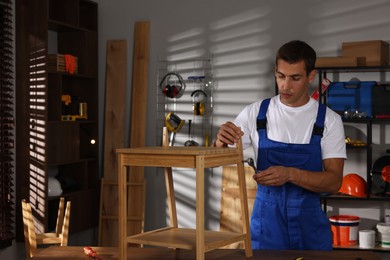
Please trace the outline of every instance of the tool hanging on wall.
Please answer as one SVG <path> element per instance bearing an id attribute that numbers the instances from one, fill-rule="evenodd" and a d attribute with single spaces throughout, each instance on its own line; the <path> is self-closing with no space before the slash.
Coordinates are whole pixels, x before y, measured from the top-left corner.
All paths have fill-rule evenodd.
<path id="1" fill-rule="evenodd" d="M 178 116 L 172 112 L 169 112 L 166 117 L 165 120 L 165 125 L 167 128 L 171 133 L 169 142 L 169 146 L 173 146 L 174 142 L 175 135 L 182 127 L 185 121 L 183 120 Z"/>
<path id="2" fill-rule="evenodd" d="M 180 74 L 172 72 L 170 72 L 165 75 L 162 79 L 159 85 L 163 93 L 166 97 L 173 98 L 180 98 L 184 92 L 186 85 L 183 79 Z M 172 82 L 174 83 L 169 83 Z"/>
<path id="3" fill-rule="evenodd" d="M 193 103 L 193 111 L 194 115 L 198 115 L 203 116 L 205 111 L 205 103 L 207 99 L 207 93 L 202 90 L 199 89 L 192 92 L 191 95 Z"/>
<path id="4" fill-rule="evenodd" d="M 188 76 L 188 80 L 196 82 L 202 82 L 205 89 L 214 88 L 215 83 L 214 82 L 213 76 L 211 74 L 207 74 L 204 76 Z"/>
<path id="5" fill-rule="evenodd" d="M 188 129 L 189 140 L 186 141 L 184 145 L 188 147 L 193 146 L 199 146 L 199 144 L 195 141 L 193 139 L 192 129 L 191 124 L 192 126 L 192 120 L 189 120 L 189 131 Z"/>

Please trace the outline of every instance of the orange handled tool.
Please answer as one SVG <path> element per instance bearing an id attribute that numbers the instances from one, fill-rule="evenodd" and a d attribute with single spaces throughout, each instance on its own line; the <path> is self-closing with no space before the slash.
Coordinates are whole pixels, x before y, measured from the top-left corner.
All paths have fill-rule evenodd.
<path id="1" fill-rule="evenodd" d="M 102 258 L 100 258 L 94 250 L 90 247 L 84 247 L 84 252 L 86 255 L 99 260 L 102 260 Z"/>

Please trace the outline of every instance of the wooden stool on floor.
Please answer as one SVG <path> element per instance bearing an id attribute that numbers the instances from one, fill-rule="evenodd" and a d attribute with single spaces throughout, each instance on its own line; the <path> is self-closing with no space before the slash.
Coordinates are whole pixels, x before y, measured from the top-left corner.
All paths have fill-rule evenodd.
<path id="1" fill-rule="evenodd" d="M 24 232 L 26 251 L 27 258 L 32 258 L 36 253 L 39 249 L 38 248 L 39 245 L 50 244 L 58 244 L 62 246 L 67 246 L 68 242 L 69 224 L 71 203 L 69 200 L 66 204 L 66 209 L 65 206 L 65 202 L 63 197 L 60 198 L 57 220 L 56 228 L 56 232 L 38 234 L 35 230 L 35 226 L 33 217 L 31 204 L 24 199 L 22 201 L 22 211 L 24 228 Z"/>

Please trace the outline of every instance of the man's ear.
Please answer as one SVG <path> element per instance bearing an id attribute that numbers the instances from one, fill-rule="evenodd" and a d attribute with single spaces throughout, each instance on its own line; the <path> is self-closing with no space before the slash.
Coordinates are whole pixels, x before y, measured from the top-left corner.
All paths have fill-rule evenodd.
<path id="1" fill-rule="evenodd" d="M 312 70 L 309 74 L 308 78 L 309 76 L 309 82 L 312 83 L 314 81 L 317 74 L 317 71 L 316 70 Z"/>

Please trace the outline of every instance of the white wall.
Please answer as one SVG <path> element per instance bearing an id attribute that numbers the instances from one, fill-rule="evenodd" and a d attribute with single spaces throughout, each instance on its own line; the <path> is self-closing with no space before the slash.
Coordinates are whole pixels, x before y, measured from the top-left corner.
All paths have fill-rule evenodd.
<path id="1" fill-rule="evenodd" d="M 100 90 L 104 94 L 105 70 L 105 48 L 107 40 L 128 39 L 128 100 L 130 105 L 130 100 L 133 28 L 135 22 L 141 20 L 151 21 L 151 32 L 147 136 L 156 136 L 156 117 L 155 113 L 157 64 L 159 60 L 177 61 L 182 59 L 195 60 L 212 58 L 214 63 L 214 71 L 219 83 L 215 93 L 214 122 L 215 130 L 222 123 L 235 117 L 244 105 L 261 98 L 268 97 L 274 93 L 273 67 L 274 53 L 280 45 L 289 40 L 298 39 L 306 41 L 316 49 L 319 56 L 340 56 L 341 42 L 378 39 L 389 41 L 390 18 L 388 14 L 390 7 L 390 1 L 380 0 L 367 1 L 363 0 L 333 0 L 329 1 L 309 0 L 288 1 L 274 0 L 265 1 L 249 0 L 245 1 L 231 0 L 200 0 L 194 1 L 172 0 L 162 1 L 140 0 L 127 1 L 123 0 L 108 1 L 99 0 L 99 54 Z M 148 190 L 146 220 L 146 230 L 165 225 L 166 213 L 164 198 L 164 182 L 162 174 L 147 168 Z M 184 197 L 179 206 L 179 223 L 183 226 L 194 226 L 194 206 L 189 205 L 194 195 L 194 175 L 186 178 L 187 183 L 176 182 L 179 191 L 177 195 Z M 214 174 L 208 178 L 208 188 L 207 192 L 208 227 L 219 228 L 218 222 L 220 205 L 220 170 L 214 170 Z M 330 207 L 331 213 L 347 212 L 361 215 L 365 218 L 379 219 L 383 217 L 384 208 L 374 202 L 367 205 L 371 209 L 360 211 L 359 207 L 348 210 Z M 159 145 L 154 138 L 147 138 L 147 145 Z M 347 170 L 359 170 L 361 166 L 347 164 Z M 100 100 L 102 115 L 104 98 L 102 94 Z M 379 80 L 378 74 L 366 76 Z M 386 74 L 383 79 L 390 80 Z M 180 222 L 180 215 L 185 221 Z M 186 191 L 181 195 L 181 189 Z"/>
<path id="2" fill-rule="evenodd" d="M 156 140 L 156 114 L 155 116 L 157 62 L 164 59 L 177 60 L 182 59 L 193 60 L 213 58 L 214 62 L 215 75 L 218 79 L 218 88 L 215 94 L 214 121 L 215 128 L 227 120 L 232 120 L 245 105 L 258 99 L 270 96 L 274 93 L 273 67 L 274 53 L 280 45 L 289 40 L 298 39 L 306 41 L 316 49 L 319 56 L 339 56 L 342 42 L 378 39 L 390 41 L 389 29 L 390 25 L 390 1 L 386 0 L 295 0 L 290 1 L 280 0 L 166 0 L 96 0 L 99 4 L 99 64 L 100 114 L 104 115 L 104 99 L 106 44 L 107 40 L 128 39 L 128 71 L 127 78 L 128 96 L 127 112 L 130 105 L 131 74 L 132 70 L 133 29 L 135 21 L 146 20 L 151 21 L 151 35 L 147 122 L 147 146 L 159 145 Z M 145 229 L 148 230 L 166 225 L 165 195 L 163 174 L 147 168 L 146 172 L 148 193 Z M 215 170 L 213 176 L 209 176 L 207 182 L 207 225 L 211 228 L 219 228 L 220 191 L 221 181 L 220 170 Z M 382 218 L 385 210 L 390 205 L 379 205 L 373 202 L 363 204 L 350 203 L 331 205 L 331 213 L 349 213 L 358 214 L 372 224 Z M 195 225 L 195 208 L 187 203 L 193 202 L 194 177 L 190 174 L 186 184 L 174 184 L 189 192 L 177 195 L 183 198 L 179 207 L 179 225 Z M 103 126 L 103 118 L 101 118 L 101 130 Z M 385 80 L 390 80 L 387 74 Z"/>

